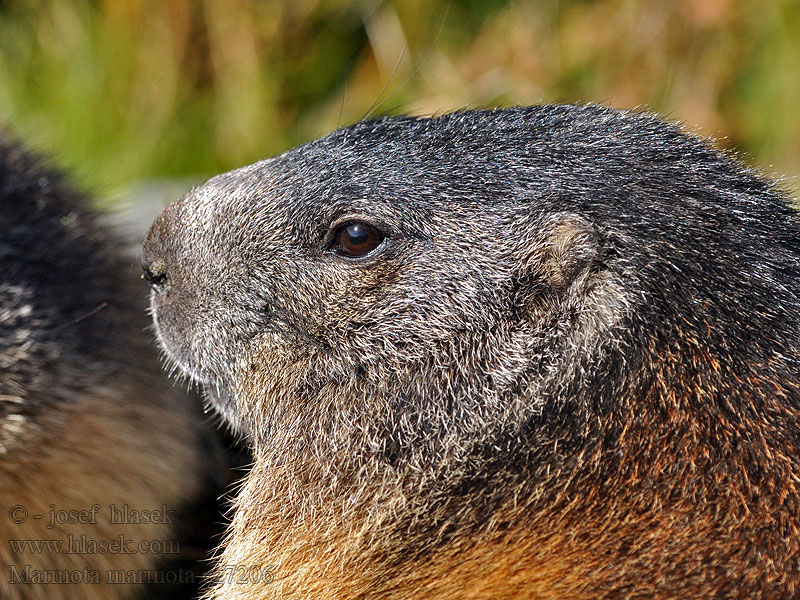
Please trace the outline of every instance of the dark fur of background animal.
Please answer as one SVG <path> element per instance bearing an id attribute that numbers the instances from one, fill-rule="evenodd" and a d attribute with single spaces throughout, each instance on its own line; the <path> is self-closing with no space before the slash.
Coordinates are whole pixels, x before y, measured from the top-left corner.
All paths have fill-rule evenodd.
<path id="1" fill-rule="evenodd" d="M 226 482 L 226 452 L 203 425 L 198 402 L 162 378 L 150 338 L 136 260 L 122 253 L 122 243 L 60 172 L 53 170 L 6 135 L 0 138 L 0 533 L 0 595 L 5 599 L 113 599 L 126 597 L 163 598 L 196 597 L 222 518 L 216 502 Z M 175 524 L 141 523 L 111 524 L 110 505 L 135 511 L 168 509 Z M 70 536 L 79 541 L 84 534 L 89 541 L 112 543 L 124 536 L 134 553 L 92 551 L 89 546 L 69 546 Z M 50 511 L 88 511 L 97 504 L 94 522 L 50 524 Z M 50 550 L 21 552 L 11 547 L 12 540 L 58 540 L 68 552 Z M 115 571 L 130 572 L 151 585 L 131 585 L 125 577 L 110 585 L 106 578 Z M 167 551 L 138 551 L 139 541 L 161 544 Z M 78 583 L 58 584 L 78 572 Z M 83 570 L 97 571 L 97 583 Z"/>

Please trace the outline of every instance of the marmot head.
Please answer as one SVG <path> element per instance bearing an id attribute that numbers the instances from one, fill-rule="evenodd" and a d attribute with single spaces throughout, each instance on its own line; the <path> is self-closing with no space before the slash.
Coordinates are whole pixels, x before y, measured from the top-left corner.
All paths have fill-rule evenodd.
<path id="1" fill-rule="evenodd" d="M 535 113 L 520 111 L 451 114 L 438 119 L 387 119 L 359 124 L 281 156 L 215 177 L 164 212 L 153 225 L 144 250 L 145 269 L 153 285 L 152 306 L 159 339 L 174 364 L 204 386 L 227 419 L 256 442 L 280 421 L 281 414 L 314 406 L 321 427 L 335 419 L 367 417 L 398 434 L 397 443 L 445 434 L 464 420 L 475 426 L 539 411 L 544 398 L 537 391 L 543 381 L 564 377 L 562 364 L 580 348 L 591 354 L 623 312 L 627 301 L 602 265 L 605 250 L 599 228 L 567 204 L 563 197 L 593 193 L 565 179 L 586 157 L 571 156 L 570 144 L 591 144 L 577 136 L 558 144 L 552 131 L 536 137 Z M 596 119 L 618 119 L 614 112 L 585 109 Z M 576 109 L 564 109 L 550 118 L 568 119 Z"/>
<path id="2" fill-rule="evenodd" d="M 160 342 L 175 366 L 205 387 L 218 410 L 254 444 L 256 462 L 240 495 L 222 564 L 278 565 L 282 588 L 300 597 L 464 598 L 464 590 L 481 589 L 486 597 L 555 597 L 628 596 L 634 589 L 660 597 L 757 596 L 762 586 L 795 590 L 795 574 L 800 438 L 800 229 L 786 200 L 773 186 L 703 142 L 649 116 L 589 106 L 544 106 L 451 114 L 431 119 L 391 118 L 357 124 L 270 160 L 215 177 L 166 210 L 154 224 L 144 247 L 144 269 L 153 286 L 152 309 Z M 247 591 L 220 583 L 220 598 L 246 597 Z"/>
<path id="3" fill-rule="evenodd" d="M 294 427 L 310 443 L 351 444 L 357 430 L 364 445 L 397 458 L 410 447 L 419 460 L 465 449 L 464 440 L 490 439 L 494 433 L 578 410 L 585 421 L 614 404 L 615 423 L 626 410 L 638 411 L 625 383 L 655 359 L 706 353 L 735 369 L 741 351 L 752 357 L 774 356 L 797 338 L 796 307 L 789 325 L 783 309 L 797 299 L 797 243 L 792 213 L 773 188 L 704 143 L 648 116 L 589 106 L 538 107 L 448 114 L 437 118 L 387 118 L 354 125 L 280 156 L 215 177 L 166 210 L 153 225 L 144 248 L 144 267 L 153 286 L 152 308 L 160 342 L 176 366 L 205 387 L 221 413 L 257 446 L 276 428 Z"/>

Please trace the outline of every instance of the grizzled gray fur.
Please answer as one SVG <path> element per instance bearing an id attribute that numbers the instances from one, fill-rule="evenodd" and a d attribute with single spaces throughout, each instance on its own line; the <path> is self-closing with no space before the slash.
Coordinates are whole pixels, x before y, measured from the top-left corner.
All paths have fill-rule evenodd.
<path id="1" fill-rule="evenodd" d="M 166 210 L 153 225 L 144 249 L 144 267 L 154 289 L 151 303 L 159 340 L 175 367 L 203 385 L 216 408 L 253 446 L 257 460 L 240 494 L 212 596 L 216 598 L 787 598 L 800 590 L 800 232 L 797 215 L 776 186 L 699 139 L 651 116 L 592 106 L 539 106 L 448 114 L 434 118 L 387 118 L 355 124 L 283 155 L 215 177 Z M 232 586 L 224 571 L 232 563 L 271 568 L 274 581 Z"/>

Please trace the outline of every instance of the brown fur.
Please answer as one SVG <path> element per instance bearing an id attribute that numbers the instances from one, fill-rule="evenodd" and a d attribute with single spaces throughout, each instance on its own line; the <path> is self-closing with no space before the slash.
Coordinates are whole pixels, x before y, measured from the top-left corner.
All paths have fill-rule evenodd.
<path id="1" fill-rule="evenodd" d="M 58 416 L 60 422 L 44 425 L 46 431 L 28 437 L 18 449 L 0 462 L 0 493 L 5 511 L 0 523 L 0 536 L 5 542 L 0 548 L 0 563 L 3 567 L 0 594 L 7 599 L 74 599 L 107 600 L 128 597 L 136 586 L 125 583 L 106 583 L 107 573 L 118 570 L 153 571 L 160 561 L 174 557 L 170 547 L 166 553 L 102 554 L 13 554 L 6 541 L 24 539 L 62 539 L 66 548 L 68 537 L 115 541 L 121 535 L 130 540 L 130 548 L 135 550 L 140 542 L 176 542 L 174 527 L 169 524 L 110 524 L 110 505 L 126 505 L 135 510 L 158 510 L 163 505 L 176 512 L 197 490 L 198 456 L 186 439 L 176 438 L 176 418 L 188 418 L 169 406 L 129 406 L 138 396 L 151 395 L 160 383 L 151 379 L 152 388 L 137 385 L 131 390 L 115 386 L 91 390 Z M 33 571 L 81 570 L 85 568 L 99 571 L 101 583 L 59 585 L 10 582 L 11 564 L 21 574 L 29 564 Z M 96 524 L 58 524 L 52 529 L 47 528 L 50 510 L 88 510 L 94 504 L 101 505 Z M 30 516 L 23 525 L 10 521 L 8 512 L 13 505 L 24 505 Z M 161 390 L 166 397 L 172 390 Z M 33 515 L 43 515 L 38 521 Z"/>
<path id="2" fill-rule="evenodd" d="M 532 498 L 508 489 L 508 502 L 473 535 L 456 538 L 433 557 L 397 556 L 403 534 L 393 529 L 393 514 L 413 510 L 414 491 L 384 480 L 379 488 L 346 487 L 314 500 L 310 508 L 294 498 L 320 490 L 323 467 L 335 478 L 337 465 L 288 465 L 277 456 L 265 455 L 254 467 L 236 503 L 234 520 L 220 565 L 270 566 L 274 575 L 257 585 L 218 585 L 214 597 L 226 600 L 261 598 L 495 599 L 506 598 L 558 599 L 641 598 L 788 598 L 798 592 L 795 565 L 800 552 L 800 531 L 797 523 L 799 488 L 789 455 L 800 453 L 800 442 L 764 422 L 748 422 L 743 430 L 729 429 L 712 414 L 696 415 L 697 404 L 718 381 L 680 380 L 682 356 L 667 356 L 654 372 L 653 410 L 643 410 L 636 422 L 627 424 L 614 449 L 585 449 L 575 470 L 557 471 L 538 483 Z M 751 481 L 747 471 L 750 453 L 770 456 L 773 462 L 762 480 Z M 754 553 L 741 539 L 758 539 L 762 548 L 786 548 L 783 563 L 769 558 L 770 551 Z M 718 431 L 719 441 L 710 447 L 699 431 L 708 427 Z M 770 410 L 784 410 L 768 396 L 752 398 Z M 723 450 L 732 438 L 751 445 L 730 453 Z M 735 381 L 747 389 L 763 389 L 762 382 Z M 437 517 L 446 525 L 450 517 L 445 510 Z M 269 389 L 270 384 L 250 384 L 256 389 Z M 276 447 L 292 447 L 285 438 Z M 436 522 L 437 515 L 418 515 Z M 775 592 L 762 592 L 766 582 Z"/>

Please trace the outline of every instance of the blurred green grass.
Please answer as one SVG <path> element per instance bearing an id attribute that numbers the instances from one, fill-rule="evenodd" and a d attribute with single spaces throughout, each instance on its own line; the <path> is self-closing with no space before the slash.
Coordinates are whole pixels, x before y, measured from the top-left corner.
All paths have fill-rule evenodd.
<path id="1" fill-rule="evenodd" d="M 47 151 L 97 193 L 109 197 L 139 180 L 203 177 L 274 154 L 370 114 L 400 113 L 433 114 L 458 108 L 558 101 L 596 101 L 623 108 L 647 107 L 749 155 L 746 160 L 773 174 L 800 174 L 800 4 L 795 0 L 729 0 L 504 2 L 415 0 L 374 1 L 268 0 L 7 0 L 0 2 L 0 120 L 36 147 Z"/>

